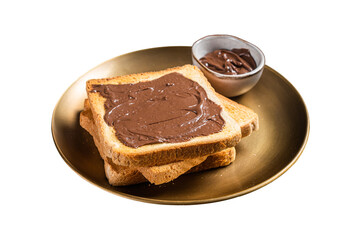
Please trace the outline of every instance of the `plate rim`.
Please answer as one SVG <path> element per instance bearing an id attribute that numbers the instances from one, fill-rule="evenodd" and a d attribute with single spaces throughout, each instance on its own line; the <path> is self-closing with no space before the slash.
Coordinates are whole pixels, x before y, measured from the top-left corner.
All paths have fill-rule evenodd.
<path id="1" fill-rule="evenodd" d="M 302 154 L 308 142 L 310 131 L 310 119 L 307 107 L 301 95 L 295 87 L 281 74 L 266 64 L 265 67 L 288 85 L 297 96 L 303 105 L 306 115 L 307 123 L 305 135 L 301 147 L 298 151 L 296 156 L 282 169 L 271 177 L 264 181 L 247 189 L 235 193 L 213 198 L 194 200 L 166 200 L 142 197 L 133 195 L 130 194 L 112 190 L 82 175 L 75 167 L 65 156 L 58 144 L 54 131 L 54 118 L 60 102 L 67 92 L 79 81 L 90 72 L 98 67 L 119 57 L 138 52 L 168 48 L 191 48 L 191 46 L 165 46 L 161 47 L 148 48 L 134 51 L 123 54 L 117 56 L 102 62 L 89 70 L 76 79 L 63 93 L 56 103 L 52 113 L 51 128 L 52 138 L 57 150 L 64 161 L 68 166 L 82 178 L 96 186 L 108 192 L 125 198 L 142 202 L 155 204 L 176 205 L 191 205 L 211 203 L 227 200 L 247 194 L 259 189 L 269 184 L 281 176 L 291 168 L 295 164 Z"/>

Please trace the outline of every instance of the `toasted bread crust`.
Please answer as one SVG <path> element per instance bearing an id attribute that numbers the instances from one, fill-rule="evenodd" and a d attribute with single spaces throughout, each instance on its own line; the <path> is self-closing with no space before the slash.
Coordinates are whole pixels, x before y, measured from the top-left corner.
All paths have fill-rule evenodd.
<path id="1" fill-rule="evenodd" d="M 147 180 L 140 172 L 134 169 L 134 171 L 130 171 L 125 174 L 123 170 L 119 170 L 119 166 L 112 164 L 105 160 L 104 165 L 106 175 L 110 184 L 114 186 L 123 186 L 141 183 L 148 182 L 148 181 L 156 185 L 166 183 L 171 181 L 175 179 L 169 179 L 166 172 L 162 173 L 165 175 L 161 180 L 155 179 L 152 181 Z M 218 154 L 214 154 L 207 157 L 207 159 L 200 164 L 193 167 L 183 174 L 186 174 L 204 171 L 211 169 L 228 166 L 230 164 L 235 160 L 235 148 L 232 148 L 221 151 L 224 153 Z"/>
<path id="2" fill-rule="evenodd" d="M 185 173 L 190 173 L 197 172 L 210 169 L 226 166 L 233 162 L 235 160 L 236 152 L 234 147 L 223 151 L 222 150 L 223 154 L 214 154 L 209 156 L 205 161 L 200 164 L 195 166 L 192 168 L 187 172 Z"/>
<path id="3" fill-rule="evenodd" d="M 190 159 L 209 155 L 223 150 L 229 148 L 234 147 L 241 139 L 241 134 L 238 134 L 232 138 L 226 139 L 220 142 L 204 143 L 199 144 L 194 146 L 188 146 L 186 149 L 182 147 L 177 148 L 177 147 L 160 150 L 150 153 L 149 152 L 142 154 L 127 154 L 116 152 L 112 152 L 112 158 L 115 163 L 120 165 L 134 167 L 143 167 L 158 166 L 179 161 L 179 159 Z"/>
<path id="4" fill-rule="evenodd" d="M 257 114 L 251 109 L 232 100 L 220 94 L 216 93 L 216 94 L 221 101 L 222 101 L 225 108 L 229 113 L 231 117 L 237 121 L 240 125 L 242 134 L 242 138 L 249 136 L 253 132 L 258 130 L 259 128 L 259 118 Z"/>

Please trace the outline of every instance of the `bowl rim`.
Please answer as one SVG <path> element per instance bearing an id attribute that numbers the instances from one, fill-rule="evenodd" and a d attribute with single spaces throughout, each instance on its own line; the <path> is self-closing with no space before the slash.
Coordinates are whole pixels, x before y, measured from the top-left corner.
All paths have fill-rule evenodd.
<path id="1" fill-rule="evenodd" d="M 226 78 L 234 80 L 241 80 L 238 78 L 245 78 L 256 74 L 263 70 L 263 69 L 265 65 L 265 56 L 261 49 L 255 45 L 245 40 L 235 36 L 227 34 L 213 34 L 211 35 L 207 35 L 195 41 L 192 46 L 192 58 L 196 60 L 197 63 L 205 69 L 205 70 L 219 78 Z M 259 65 L 253 70 L 247 73 L 233 75 L 229 75 L 216 72 L 208 68 L 202 63 L 199 60 L 194 54 L 193 50 L 195 46 L 195 45 L 199 44 L 202 40 L 212 37 L 210 38 L 223 37 L 228 37 L 233 38 L 246 44 L 252 47 L 261 54 L 261 61 Z"/>

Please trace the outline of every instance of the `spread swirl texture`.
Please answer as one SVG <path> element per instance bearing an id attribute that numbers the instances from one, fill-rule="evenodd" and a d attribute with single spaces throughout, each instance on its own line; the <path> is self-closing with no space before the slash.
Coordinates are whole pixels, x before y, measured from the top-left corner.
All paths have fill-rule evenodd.
<path id="1" fill-rule="evenodd" d="M 104 120 L 110 126 L 114 127 L 116 137 L 126 146 L 135 148 L 149 144 L 162 143 L 171 143 L 184 142 L 199 136 L 205 136 L 222 131 L 225 122 L 221 115 L 222 108 L 207 97 L 206 91 L 196 82 L 189 79 L 178 73 L 171 73 L 154 80 L 141 82 L 133 84 L 104 84 L 92 85 L 92 92 L 99 92 L 106 100 L 104 104 L 105 111 Z"/>

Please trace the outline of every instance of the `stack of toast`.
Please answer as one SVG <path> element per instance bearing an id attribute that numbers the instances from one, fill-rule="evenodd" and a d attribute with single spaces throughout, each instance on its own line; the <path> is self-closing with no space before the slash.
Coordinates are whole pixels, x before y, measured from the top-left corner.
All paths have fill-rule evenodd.
<path id="1" fill-rule="evenodd" d="M 145 182 L 149 182 L 157 185 L 169 182 L 184 174 L 226 166 L 235 160 L 235 147 L 242 138 L 248 136 L 254 131 L 258 129 L 258 115 L 252 110 L 229 99 L 215 92 L 203 74 L 197 67 L 190 65 L 182 66 L 160 71 L 128 75 L 111 78 L 87 80 L 86 86 L 88 98 L 84 102 L 84 109 L 80 115 L 80 125 L 92 135 L 95 144 L 104 162 L 105 175 L 112 186 L 125 186 Z M 115 129 L 105 121 L 106 109 L 106 98 L 93 89 L 95 85 L 120 85 L 127 84 L 134 85 L 138 83 L 154 81 L 170 73 L 177 73 L 199 84 L 206 92 L 208 99 L 221 107 L 221 116 L 224 121 L 223 127 L 220 131 L 207 135 L 202 135 L 180 142 L 166 142 L 153 143 L 135 147 L 125 143 L 119 138 Z"/>

